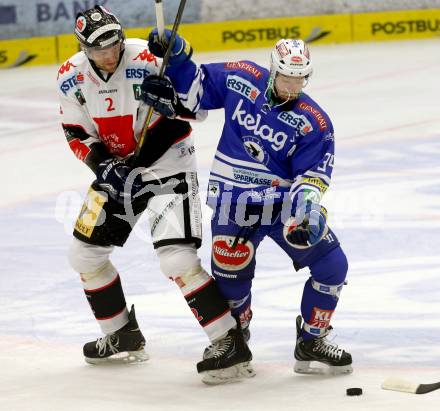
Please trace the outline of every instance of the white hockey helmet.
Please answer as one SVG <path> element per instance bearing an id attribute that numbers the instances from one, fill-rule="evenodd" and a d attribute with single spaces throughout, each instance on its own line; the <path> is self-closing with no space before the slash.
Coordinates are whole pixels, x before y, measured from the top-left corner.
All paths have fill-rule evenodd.
<path id="1" fill-rule="evenodd" d="M 303 77 L 307 78 L 312 74 L 313 70 L 309 49 L 303 40 L 291 39 L 281 39 L 276 44 L 271 54 L 271 67 L 270 71 L 272 80 L 275 80 L 276 73 L 280 73 L 286 76 L 299 77 Z"/>

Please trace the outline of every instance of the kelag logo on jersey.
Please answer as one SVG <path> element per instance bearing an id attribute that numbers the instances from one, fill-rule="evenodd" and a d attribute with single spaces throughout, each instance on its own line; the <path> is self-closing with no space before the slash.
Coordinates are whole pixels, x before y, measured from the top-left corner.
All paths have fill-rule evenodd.
<path id="1" fill-rule="evenodd" d="M 277 118 L 284 123 L 298 130 L 300 134 L 303 136 L 314 130 L 312 126 L 308 119 L 303 115 L 299 115 L 292 111 L 288 112 L 284 111 L 279 114 Z"/>
<path id="2" fill-rule="evenodd" d="M 76 75 L 73 75 L 73 76 L 64 81 L 63 82 L 60 87 L 61 91 L 65 94 L 67 94 L 68 91 L 77 84 Z"/>
<path id="3" fill-rule="evenodd" d="M 227 88 L 232 90 L 242 95 L 255 104 L 255 101 L 261 92 L 251 83 L 243 78 L 239 76 L 233 75 L 228 75 L 227 77 L 226 84 Z"/>
<path id="4" fill-rule="evenodd" d="M 270 142 L 273 150 L 277 151 L 281 150 L 284 146 L 288 138 L 288 135 L 282 131 L 276 132 L 267 124 L 260 124 L 261 120 L 261 115 L 257 114 L 256 118 L 245 110 L 241 110 L 243 103 L 243 99 L 240 99 L 235 109 L 231 119 L 233 120 L 237 120 L 238 123 L 247 130 L 253 132 L 254 135 Z"/>

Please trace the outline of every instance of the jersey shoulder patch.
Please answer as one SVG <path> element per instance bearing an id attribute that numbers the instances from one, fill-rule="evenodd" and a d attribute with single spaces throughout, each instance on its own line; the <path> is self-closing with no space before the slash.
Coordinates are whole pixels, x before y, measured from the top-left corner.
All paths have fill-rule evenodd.
<path id="1" fill-rule="evenodd" d="M 126 40 L 125 47 L 125 53 L 127 53 L 127 58 L 129 62 L 134 63 L 147 64 L 147 63 L 152 64 L 159 68 L 161 59 L 157 58 L 155 55 L 150 52 L 148 47 L 148 43 L 146 40 L 131 38 Z"/>
<path id="2" fill-rule="evenodd" d="M 74 87 L 78 84 L 81 84 L 84 80 L 84 76 L 81 70 L 82 66 L 88 60 L 83 52 L 79 52 L 74 55 L 63 63 L 61 65 L 58 70 L 57 77 L 57 81 L 60 89 L 63 94 L 67 95 L 68 91 Z"/>
<path id="3" fill-rule="evenodd" d="M 311 122 L 314 127 L 314 128 L 318 128 L 321 132 L 328 132 L 332 130 L 332 125 L 330 119 L 326 113 L 316 102 L 306 95 L 304 96 L 307 98 L 302 97 L 294 109 L 299 113 L 303 113 Z"/>
<path id="4" fill-rule="evenodd" d="M 263 69 L 254 63 L 249 61 L 243 61 L 227 62 L 224 63 L 224 68 L 229 71 L 229 70 L 239 72 L 248 74 L 254 78 L 258 80 L 262 79 L 264 74 Z"/>

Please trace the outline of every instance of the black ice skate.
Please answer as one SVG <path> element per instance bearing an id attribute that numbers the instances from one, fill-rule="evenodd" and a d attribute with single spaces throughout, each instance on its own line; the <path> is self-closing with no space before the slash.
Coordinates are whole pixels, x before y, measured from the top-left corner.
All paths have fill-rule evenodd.
<path id="1" fill-rule="evenodd" d="M 204 351 L 203 360 L 197 364 L 197 369 L 198 373 L 202 374 L 202 381 L 207 384 L 213 385 L 236 381 L 245 378 L 253 377 L 255 373 L 250 363 L 252 359 L 252 354 L 245 341 L 241 330 L 239 328 L 232 329 L 222 338 L 214 343 Z"/>
<path id="2" fill-rule="evenodd" d="M 203 359 L 206 359 L 212 356 L 212 351 L 215 350 L 215 346 L 212 344 L 205 348 L 203 355 Z M 243 335 L 244 340 L 247 344 L 249 342 L 251 334 L 250 335 L 249 325 L 247 325 L 247 326 L 241 329 L 241 331 Z"/>
<path id="3" fill-rule="evenodd" d="M 352 372 L 352 358 L 350 354 L 327 340 L 326 337 L 332 329 L 331 325 L 324 335 L 310 340 L 303 340 L 301 336 L 302 317 L 298 316 L 296 320 L 297 336 L 297 340 L 294 354 L 296 361 L 294 368 L 295 373 L 308 374 L 348 374 Z M 318 362 L 327 365 L 329 369 L 314 367 L 310 367 L 310 362 Z"/>
<path id="4" fill-rule="evenodd" d="M 110 363 L 127 363 L 140 362 L 148 360 L 148 354 L 144 351 L 145 339 L 140 330 L 135 315 L 134 305 L 132 306 L 129 315 L 129 321 L 125 326 L 113 333 L 97 339 L 96 341 L 86 343 L 83 348 L 83 352 L 85 357 L 85 361 L 92 364 Z"/>

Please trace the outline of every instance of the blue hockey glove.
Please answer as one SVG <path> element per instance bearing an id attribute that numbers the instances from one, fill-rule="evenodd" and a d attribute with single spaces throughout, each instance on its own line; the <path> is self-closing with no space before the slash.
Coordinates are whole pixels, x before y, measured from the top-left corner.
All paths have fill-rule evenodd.
<path id="1" fill-rule="evenodd" d="M 159 113 L 170 118 L 175 118 L 178 105 L 178 97 L 172 84 L 168 79 L 160 77 L 156 75 L 151 75 L 146 77 L 141 85 L 141 99 L 147 104 L 151 106 Z"/>
<path id="2" fill-rule="evenodd" d="M 286 237 L 289 242 L 295 245 L 304 246 L 312 246 L 320 241 L 325 231 L 327 218 L 327 210 L 318 203 L 316 203 L 309 201 L 302 201 L 297 206 L 295 214 L 295 220 L 297 227 L 288 233 Z"/>
<path id="3" fill-rule="evenodd" d="M 124 199 L 130 199 L 142 189 L 142 182 L 140 174 L 137 174 L 134 178 L 128 176 L 133 169 L 125 164 L 124 162 L 113 158 L 104 161 L 98 165 L 96 173 L 98 185 L 103 189 L 115 200 L 120 203 L 124 203 Z"/>
<path id="4" fill-rule="evenodd" d="M 171 55 L 169 61 L 169 65 L 176 66 L 190 59 L 192 55 L 193 50 L 189 42 L 188 42 L 182 37 L 176 34 L 175 40 L 172 49 Z M 160 38 L 158 32 L 157 27 L 150 32 L 148 37 L 149 49 L 154 55 L 158 57 L 163 58 L 166 52 L 171 36 L 171 30 L 165 28 L 163 38 Z"/>

